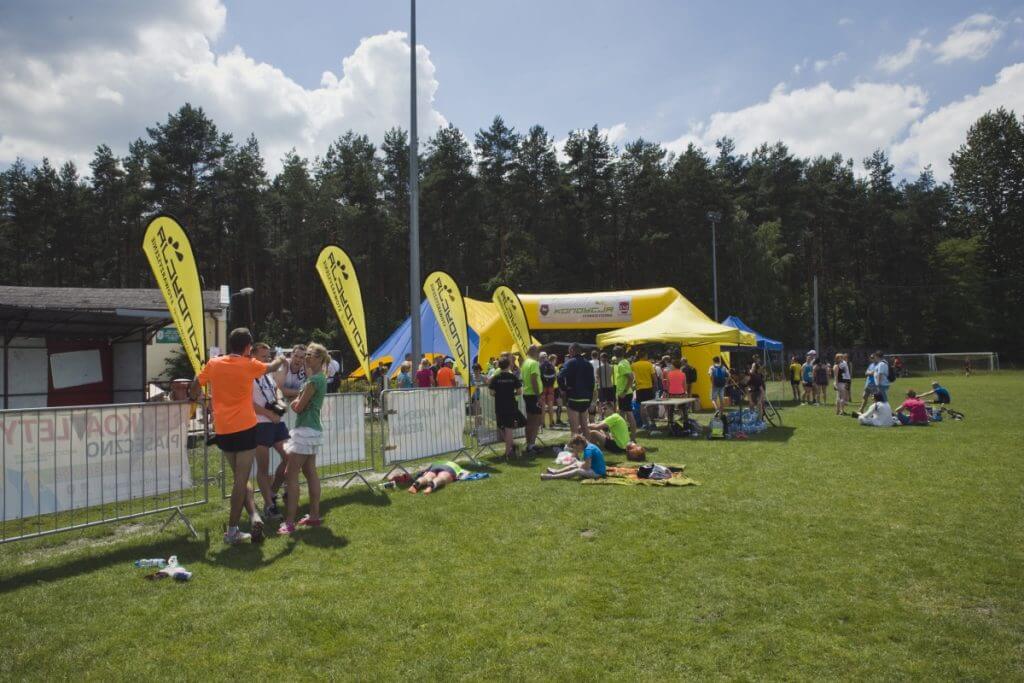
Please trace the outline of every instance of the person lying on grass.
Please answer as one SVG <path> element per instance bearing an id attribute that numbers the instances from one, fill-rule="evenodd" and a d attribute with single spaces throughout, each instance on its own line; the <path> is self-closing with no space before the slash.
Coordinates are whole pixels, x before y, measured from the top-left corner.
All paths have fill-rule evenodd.
<path id="1" fill-rule="evenodd" d="M 942 404 L 949 404 L 951 401 L 951 397 L 948 390 L 937 382 L 931 382 L 932 390 L 918 396 L 919 399 L 923 400 L 930 396 L 934 396 L 933 403 Z"/>
<path id="2" fill-rule="evenodd" d="M 928 426 L 930 422 L 927 409 L 924 402 L 917 395 L 915 391 L 911 389 L 907 392 L 905 401 L 899 406 L 895 412 L 895 416 L 903 426 Z"/>
<path id="3" fill-rule="evenodd" d="M 606 477 L 606 467 L 603 454 L 598 446 L 589 442 L 581 435 L 577 434 L 573 436 L 567 445 L 574 456 L 583 462 L 558 469 L 549 468 L 541 476 L 541 480 L 564 479 L 596 479 Z"/>
<path id="4" fill-rule="evenodd" d="M 464 474 L 464 470 L 454 460 L 444 462 L 433 462 L 429 464 L 415 475 L 413 484 L 406 490 L 413 494 L 421 491 L 425 495 L 442 488 L 447 484 L 456 481 Z"/>

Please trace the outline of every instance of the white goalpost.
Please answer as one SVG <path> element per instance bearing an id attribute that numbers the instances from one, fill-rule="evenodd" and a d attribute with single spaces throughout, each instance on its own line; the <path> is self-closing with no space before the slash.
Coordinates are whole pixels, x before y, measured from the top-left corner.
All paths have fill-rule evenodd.
<path id="1" fill-rule="evenodd" d="M 992 372 L 999 369 L 999 361 L 998 354 L 994 352 L 949 352 L 945 353 L 895 353 L 886 355 L 886 361 L 892 363 L 897 356 L 902 362 L 904 371 L 911 374 L 929 372 L 965 372 L 969 366 L 971 372 L 982 371 Z"/>

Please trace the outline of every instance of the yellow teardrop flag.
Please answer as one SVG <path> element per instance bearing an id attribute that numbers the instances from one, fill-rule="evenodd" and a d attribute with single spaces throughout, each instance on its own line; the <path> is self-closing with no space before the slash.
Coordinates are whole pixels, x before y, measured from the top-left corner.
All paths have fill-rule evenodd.
<path id="1" fill-rule="evenodd" d="M 456 368 L 463 381 L 463 386 L 469 386 L 469 356 L 470 350 L 465 302 L 457 284 L 451 276 L 442 271 L 436 271 L 428 275 L 424 282 L 423 288 L 441 330 L 452 352 Z"/>
<path id="2" fill-rule="evenodd" d="M 183 228 L 172 217 L 161 215 L 152 220 L 146 229 L 142 247 L 165 300 L 187 356 L 197 376 L 206 362 L 204 312 L 201 287 L 196 263 L 190 242 Z"/>
<path id="3" fill-rule="evenodd" d="M 525 355 L 527 350 L 533 342 L 523 305 L 516 294 L 508 286 L 499 286 L 492 295 L 492 301 L 496 306 L 501 317 L 510 332 L 511 336 L 519 351 Z"/>
<path id="4" fill-rule="evenodd" d="M 364 309 L 360 288 L 354 267 L 350 258 L 339 246 L 330 245 L 323 248 L 316 261 L 316 269 L 322 281 L 335 312 L 367 379 L 370 378 L 370 361 L 368 352 Z"/>

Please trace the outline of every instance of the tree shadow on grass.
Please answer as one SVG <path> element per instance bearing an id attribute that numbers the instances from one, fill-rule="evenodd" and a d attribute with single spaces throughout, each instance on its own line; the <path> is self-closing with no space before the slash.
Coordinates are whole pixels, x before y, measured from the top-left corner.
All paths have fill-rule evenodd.
<path id="1" fill-rule="evenodd" d="M 0 594 L 11 592 L 27 586 L 57 581 L 101 570 L 114 565 L 122 565 L 133 572 L 139 577 L 156 570 L 136 570 L 131 564 L 137 559 L 158 557 L 166 558 L 177 554 L 179 564 L 187 568 L 191 565 L 208 561 L 206 557 L 211 545 L 209 530 L 204 530 L 201 539 L 196 541 L 185 538 L 168 538 L 156 541 L 146 541 L 113 549 L 106 553 L 73 559 L 61 564 L 37 569 L 31 569 L 3 579 L 0 583 Z"/>

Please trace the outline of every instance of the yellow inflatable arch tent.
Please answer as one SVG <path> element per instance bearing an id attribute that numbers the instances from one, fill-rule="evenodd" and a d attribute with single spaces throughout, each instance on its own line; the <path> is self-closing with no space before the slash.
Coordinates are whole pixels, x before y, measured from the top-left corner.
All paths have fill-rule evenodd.
<path id="1" fill-rule="evenodd" d="M 721 346 L 755 346 L 756 342 L 754 335 L 720 324 L 709 317 L 674 288 L 665 288 L 589 293 L 552 294 L 519 294 L 531 331 L 577 329 L 613 330 L 597 335 L 597 344 L 602 348 L 616 345 L 631 346 L 650 343 L 678 344 L 687 360 L 699 371 L 695 392 L 704 406 L 710 405 L 710 383 L 705 372 L 713 356 L 719 354 Z M 512 337 L 499 315 L 480 328 L 479 356 L 482 362 L 514 347 Z"/>

